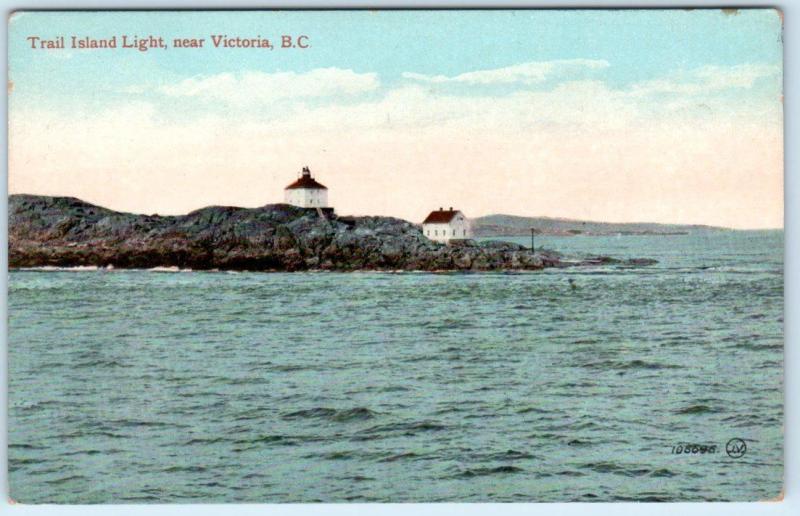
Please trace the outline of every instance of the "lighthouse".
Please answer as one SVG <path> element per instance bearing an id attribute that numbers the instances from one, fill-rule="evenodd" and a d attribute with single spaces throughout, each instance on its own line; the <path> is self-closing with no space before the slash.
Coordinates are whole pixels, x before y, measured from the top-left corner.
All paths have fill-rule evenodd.
<path id="1" fill-rule="evenodd" d="M 284 191 L 284 197 L 285 203 L 302 208 L 328 208 L 327 187 L 316 181 L 312 176 L 308 166 L 303 167 L 301 177 L 286 187 Z"/>

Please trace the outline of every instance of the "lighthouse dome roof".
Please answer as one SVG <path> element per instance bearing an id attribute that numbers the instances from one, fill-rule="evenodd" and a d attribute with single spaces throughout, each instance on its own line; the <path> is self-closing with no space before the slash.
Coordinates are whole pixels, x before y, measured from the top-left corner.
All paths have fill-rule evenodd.
<path id="1" fill-rule="evenodd" d="M 298 179 L 289 185 L 285 188 L 286 190 L 299 189 L 316 189 L 327 190 L 327 187 L 326 187 L 311 177 L 310 171 L 308 167 L 304 167 L 302 172 L 302 176 Z"/>

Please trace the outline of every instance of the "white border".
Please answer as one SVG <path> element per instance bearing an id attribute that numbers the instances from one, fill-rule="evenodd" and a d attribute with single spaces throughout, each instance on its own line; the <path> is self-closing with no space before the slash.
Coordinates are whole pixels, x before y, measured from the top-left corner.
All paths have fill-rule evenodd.
<path id="1" fill-rule="evenodd" d="M 53 0 L 38 2 L 31 0 L 0 0 L 7 21 L 10 12 L 21 9 L 149 9 L 379 8 L 491 7 L 526 8 L 598 8 L 775 7 L 784 12 L 785 172 L 785 379 L 785 497 L 783 502 L 735 503 L 627 503 L 435 504 L 241 504 L 219 505 L 195 504 L 119 505 L 26 505 L 9 503 L 7 476 L 7 281 L 7 159 L 2 160 L 3 178 L 0 195 L 3 214 L 0 218 L 0 269 L 5 273 L 0 276 L 0 408 L 0 487 L 5 495 L 0 500 L 0 512 L 19 516 L 38 515 L 98 515 L 110 512 L 120 515 L 140 514 L 209 516 L 221 514 L 334 515 L 368 514 L 393 515 L 411 513 L 422 515 L 474 515 L 500 512 L 512 515 L 557 513 L 561 515 L 633 514 L 694 516 L 737 515 L 751 514 L 777 516 L 800 513 L 798 470 L 800 455 L 799 433 L 800 353 L 797 348 L 800 320 L 798 269 L 800 242 L 797 207 L 791 202 L 799 195 L 797 149 L 789 142 L 800 142 L 797 137 L 798 109 L 791 92 L 800 90 L 797 77 L 800 52 L 796 18 L 800 16 L 800 8 L 789 1 L 727 1 L 683 2 L 679 0 L 641 1 L 563 0 L 559 1 L 481 0 L 364 0 L 336 1 L 302 0 L 296 2 L 267 0 L 238 0 L 233 4 L 218 0 L 177 0 L 162 2 L 155 0 L 85 0 L 81 1 Z M 0 51 L 6 60 L 2 73 L 7 82 L 7 23 L 3 23 Z M 7 151 L 7 123 L 2 132 L 3 150 Z M 2 113 L 7 121 L 7 96 L 2 104 Z"/>

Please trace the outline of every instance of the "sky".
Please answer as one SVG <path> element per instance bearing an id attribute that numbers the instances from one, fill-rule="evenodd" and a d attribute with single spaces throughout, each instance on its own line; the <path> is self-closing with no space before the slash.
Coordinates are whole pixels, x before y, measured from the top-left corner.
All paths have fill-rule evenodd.
<path id="1" fill-rule="evenodd" d="M 747 10 L 481 11 L 18 12 L 9 19 L 9 192 L 72 196 L 117 210 L 141 213 L 180 214 L 209 205 L 258 206 L 283 201 L 283 190 L 306 165 L 329 190 L 329 201 L 340 214 L 395 216 L 419 222 L 434 208 L 454 206 L 470 217 L 498 213 L 605 221 L 707 224 L 738 228 L 783 228 L 782 21 L 774 9 Z M 271 40 L 273 48 L 214 48 L 211 35 Z M 117 38 L 117 48 L 86 50 L 69 48 L 72 38 Z M 164 37 L 167 49 L 120 48 L 122 37 Z M 65 49 L 31 48 L 30 36 L 51 40 L 65 35 Z M 174 48 L 173 38 L 204 38 L 203 49 Z M 307 48 L 280 48 L 281 36 L 306 36 Z"/>

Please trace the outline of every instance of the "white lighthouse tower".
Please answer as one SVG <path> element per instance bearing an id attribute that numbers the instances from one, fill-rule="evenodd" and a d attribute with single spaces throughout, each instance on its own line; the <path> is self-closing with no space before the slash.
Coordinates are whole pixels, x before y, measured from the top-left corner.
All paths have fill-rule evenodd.
<path id="1" fill-rule="evenodd" d="M 302 208 L 328 208 L 327 187 L 314 180 L 309 169 L 307 166 L 302 168 L 302 176 L 285 188 L 285 203 Z"/>

